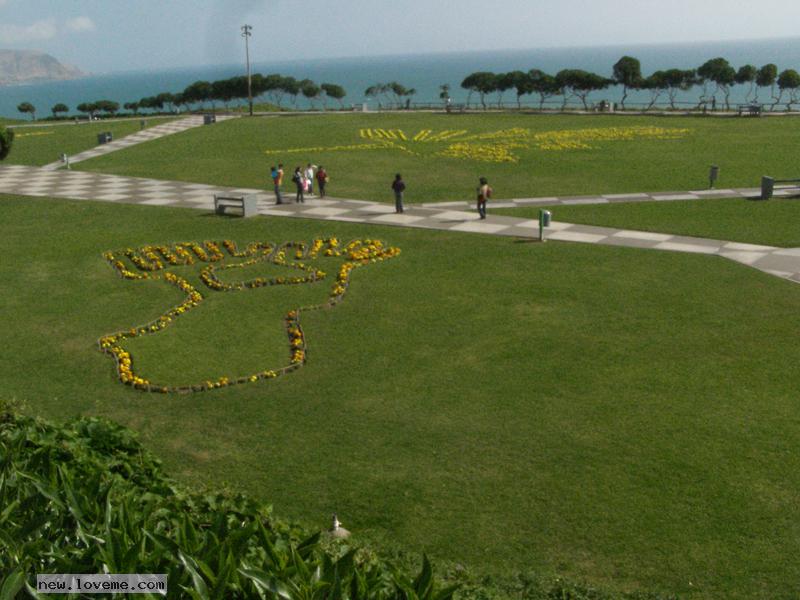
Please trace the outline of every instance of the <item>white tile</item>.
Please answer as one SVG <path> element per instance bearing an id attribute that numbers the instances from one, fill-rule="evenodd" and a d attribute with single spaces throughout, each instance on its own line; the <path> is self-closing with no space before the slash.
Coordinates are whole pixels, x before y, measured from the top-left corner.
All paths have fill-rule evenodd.
<path id="1" fill-rule="evenodd" d="M 477 218 L 477 213 L 474 214 L 462 211 L 444 211 L 433 215 L 430 217 L 434 219 L 445 220 L 463 220 L 467 219 L 471 220 Z"/>
<path id="2" fill-rule="evenodd" d="M 778 250 L 774 252 L 775 255 L 784 256 L 800 256 L 800 248 L 793 248 L 787 249 Z"/>
<path id="3" fill-rule="evenodd" d="M 551 221 L 551 223 L 547 230 L 559 231 L 568 229 L 576 225 L 564 222 Z M 538 221 L 537 224 L 538 227 Z"/>
<path id="4" fill-rule="evenodd" d="M 150 205 L 161 206 L 173 204 L 177 203 L 177 200 L 173 198 L 163 198 L 161 199 L 153 199 L 140 202 L 138 204 L 146 205 Z"/>
<path id="5" fill-rule="evenodd" d="M 603 197 L 607 199 L 642 199 L 649 198 L 648 194 L 642 193 L 629 193 L 625 194 L 604 194 Z"/>
<path id="6" fill-rule="evenodd" d="M 612 237 L 616 237 L 623 238 L 640 240 L 655 241 L 661 242 L 666 241 L 674 237 L 673 235 L 648 232 L 625 230 L 614 233 Z"/>
<path id="7" fill-rule="evenodd" d="M 392 206 L 375 204 L 371 204 L 360 208 L 358 210 L 371 213 L 382 214 L 395 213 L 395 208 Z"/>
<path id="8" fill-rule="evenodd" d="M 725 257 L 740 263 L 748 265 L 752 265 L 769 254 L 762 252 L 733 251 L 735 252 L 722 252 L 721 256 Z"/>
<path id="9" fill-rule="evenodd" d="M 91 194 L 99 200 L 113 201 L 128 200 L 133 199 L 133 195 L 127 194 L 110 193 L 108 194 Z M 149 202 L 140 202 L 144 204 Z"/>
<path id="10" fill-rule="evenodd" d="M 727 250 L 737 251 L 758 252 L 768 252 L 773 251 L 779 249 L 775 247 L 734 242 L 729 242 L 722 247 Z"/>
<path id="11" fill-rule="evenodd" d="M 551 233 L 546 231 L 545 234 L 545 239 L 561 241 L 568 241 L 586 243 L 596 243 L 607 238 L 609 236 L 603 235 L 565 231 L 556 231 Z"/>
<path id="12" fill-rule="evenodd" d="M 709 246 L 690 244 L 667 242 L 663 242 L 653 247 L 656 249 L 691 253 L 712 254 L 716 254 L 719 249 L 713 246 Z"/>
<path id="13" fill-rule="evenodd" d="M 539 225 L 539 220 L 524 220 L 513 225 L 516 227 L 520 227 L 527 228 L 538 229 Z"/>
<path id="14" fill-rule="evenodd" d="M 519 205 L 533 204 L 548 203 L 548 202 L 553 203 L 558 202 L 559 199 L 556 197 L 542 197 L 538 198 L 534 198 L 514 199 L 513 202 Z"/>
<path id="15" fill-rule="evenodd" d="M 736 195 L 735 191 L 731 189 L 710 189 L 708 190 L 704 190 L 690 191 L 691 194 L 702 196 L 731 196 Z"/>
<path id="16" fill-rule="evenodd" d="M 760 269 L 763 271 L 772 275 L 783 278 L 787 278 L 791 277 L 795 274 L 794 273 L 776 270 L 768 269 Z"/>
<path id="17" fill-rule="evenodd" d="M 510 225 L 503 225 L 488 223 L 478 220 L 468 222 L 459 224 L 448 229 L 451 231 L 455 231 L 475 233 L 487 233 L 491 234 L 508 229 Z"/>
<path id="18" fill-rule="evenodd" d="M 327 207 L 317 207 L 308 210 L 302 211 L 303 215 L 322 216 L 322 217 L 333 216 L 342 214 L 352 212 L 351 209 L 347 209 Z"/>
<path id="19" fill-rule="evenodd" d="M 586 205 L 601 204 L 608 203 L 608 200 L 606 198 L 598 197 L 599 198 L 583 199 L 574 199 L 561 201 L 563 205 Z"/>
<path id="20" fill-rule="evenodd" d="M 694 200 L 699 199 L 697 195 L 691 194 L 676 194 L 672 195 L 653 195 L 652 198 L 658 201 L 667 201 L 690 200 Z"/>
<path id="21" fill-rule="evenodd" d="M 369 222 L 391 223 L 400 224 L 411 224 L 425 219 L 424 217 L 420 217 L 403 214 L 387 214 L 370 219 Z"/>

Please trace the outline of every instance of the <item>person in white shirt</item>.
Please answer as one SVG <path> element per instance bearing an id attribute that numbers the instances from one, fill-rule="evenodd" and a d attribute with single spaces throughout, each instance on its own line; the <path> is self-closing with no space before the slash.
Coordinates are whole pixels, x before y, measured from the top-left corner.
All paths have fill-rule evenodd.
<path id="1" fill-rule="evenodd" d="M 307 184 L 308 193 L 313 196 L 313 184 L 316 166 L 309 163 L 308 164 L 305 170 L 304 175 L 308 183 Z"/>

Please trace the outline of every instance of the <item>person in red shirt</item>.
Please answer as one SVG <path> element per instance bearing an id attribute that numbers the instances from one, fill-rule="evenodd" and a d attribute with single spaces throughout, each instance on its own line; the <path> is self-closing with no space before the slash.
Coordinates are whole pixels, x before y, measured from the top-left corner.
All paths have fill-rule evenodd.
<path id="1" fill-rule="evenodd" d="M 320 165 L 315 175 L 317 182 L 320 198 L 325 198 L 325 191 L 326 183 L 330 180 L 327 173 L 322 165 Z"/>

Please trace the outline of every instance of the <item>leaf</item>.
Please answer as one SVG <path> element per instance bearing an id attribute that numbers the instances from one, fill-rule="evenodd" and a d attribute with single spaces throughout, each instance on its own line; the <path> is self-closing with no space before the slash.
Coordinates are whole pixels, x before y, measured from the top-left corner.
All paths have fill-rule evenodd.
<path id="1" fill-rule="evenodd" d="M 283 584 L 276 580 L 276 578 L 261 570 L 257 569 L 238 569 L 240 574 L 254 582 L 259 588 L 272 593 L 286 600 L 292 600 L 292 596 L 287 587 Z"/>
<path id="2" fill-rule="evenodd" d="M 193 591 L 197 593 L 198 597 L 202 600 L 210 600 L 207 586 L 204 580 L 198 571 L 196 563 L 192 558 L 187 556 L 179 549 L 178 554 L 179 559 L 191 576 L 194 588 L 189 592 Z"/>
<path id="3" fill-rule="evenodd" d="M 6 577 L 0 590 L 0 600 L 14 600 L 17 594 L 25 584 L 26 577 L 24 571 L 17 569 L 13 571 Z"/>
<path id="4" fill-rule="evenodd" d="M 427 555 L 423 555 L 423 565 L 422 570 L 414 582 L 413 586 L 417 594 L 421 597 L 426 597 L 430 594 L 432 583 L 432 569 L 429 561 Z"/>

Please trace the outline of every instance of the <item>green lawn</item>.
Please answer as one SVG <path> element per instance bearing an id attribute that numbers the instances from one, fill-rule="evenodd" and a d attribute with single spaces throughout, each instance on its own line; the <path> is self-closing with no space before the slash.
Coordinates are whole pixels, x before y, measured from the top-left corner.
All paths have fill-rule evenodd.
<path id="1" fill-rule="evenodd" d="M 9 164 L 17 164 L 41 166 L 59 160 L 62 153 L 73 155 L 97 146 L 97 135 L 102 132 L 110 131 L 115 140 L 141 130 L 140 119 L 132 119 L 107 122 L 100 121 L 89 123 L 83 120 L 76 124 L 62 122 L 49 124 L 38 123 L 34 126 L 14 125 L 15 137 L 11 152 L 5 162 Z M 168 118 L 146 118 L 147 127 L 163 124 L 174 119 Z"/>
<path id="2" fill-rule="evenodd" d="M 264 117 L 229 121 L 145 144 L 81 164 L 80 169 L 140 176 L 249 187 L 268 187 L 269 166 L 282 161 L 288 170 L 311 161 L 325 166 L 331 176 L 330 194 L 335 196 L 388 201 L 391 196 L 389 186 L 396 171 L 406 178 L 408 202 L 472 199 L 479 175 L 487 175 L 499 198 L 698 189 L 707 186 L 709 164 L 721 166 L 719 186 L 754 187 L 765 173 L 784 178 L 799 176 L 794 154 L 800 119 L 788 118 L 739 119 L 729 118 L 487 114 L 455 115 L 416 113 L 412 114 L 335 114 L 324 116 Z M 379 147 L 380 140 L 361 137 L 361 129 L 401 130 L 408 140 L 395 139 L 391 148 Z M 429 139 L 446 131 L 466 131 L 443 141 L 413 141 L 415 135 L 430 129 Z M 486 157 L 493 151 L 510 153 L 518 162 L 486 162 L 473 156 Z M 467 153 L 456 157 L 440 156 L 447 151 Z M 448 148 L 463 139 L 464 147 Z M 495 138 L 469 138 L 494 134 Z"/>
<path id="3" fill-rule="evenodd" d="M 705 199 L 701 201 L 683 201 L 628 203 L 572 206 L 555 206 L 549 208 L 555 220 L 572 223 L 675 234 L 784 247 L 800 247 L 800 202 L 796 199 L 774 199 L 764 202 L 737 198 L 733 199 Z M 538 218 L 540 207 L 515 208 L 490 210 L 490 212 L 524 218 Z"/>
<path id="4" fill-rule="evenodd" d="M 84 413 L 109 416 L 138 430 L 146 444 L 164 458 L 168 470 L 192 484 L 231 484 L 274 502 L 276 513 L 324 526 L 333 510 L 357 535 L 398 544 L 494 573 L 555 573 L 610 590 L 648 590 L 695 598 L 791 597 L 798 594 L 800 539 L 799 372 L 800 287 L 717 257 L 562 243 L 522 243 L 499 237 L 290 219 L 225 219 L 190 210 L 4 197 L 0 300 L 5 316 L 0 364 L 5 397 L 26 401 L 29 412 L 62 418 Z M 105 250 L 187 240 L 306 240 L 326 235 L 379 238 L 402 249 L 400 257 L 353 271 L 351 288 L 340 307 L 303 315 L 310 360 L 302 370 L 271 381 L 185 396 L 146 395 L 117 383 L 111 361 L 95 349 L 98 336 L 150 320 L 181 299 L 172 286 L 120 279 L 100 255 Z M 227 368 L 273 352 L 276 311 L 294 303 L 304 291 L 272 287 L 211 299 L 175 326 L 177 335 L 156 334 L 135 350 L 144 368 L 188 377 L 220 365 Z M 200 135 L 215 135 L 221 128 L 208 127 Z"/>

